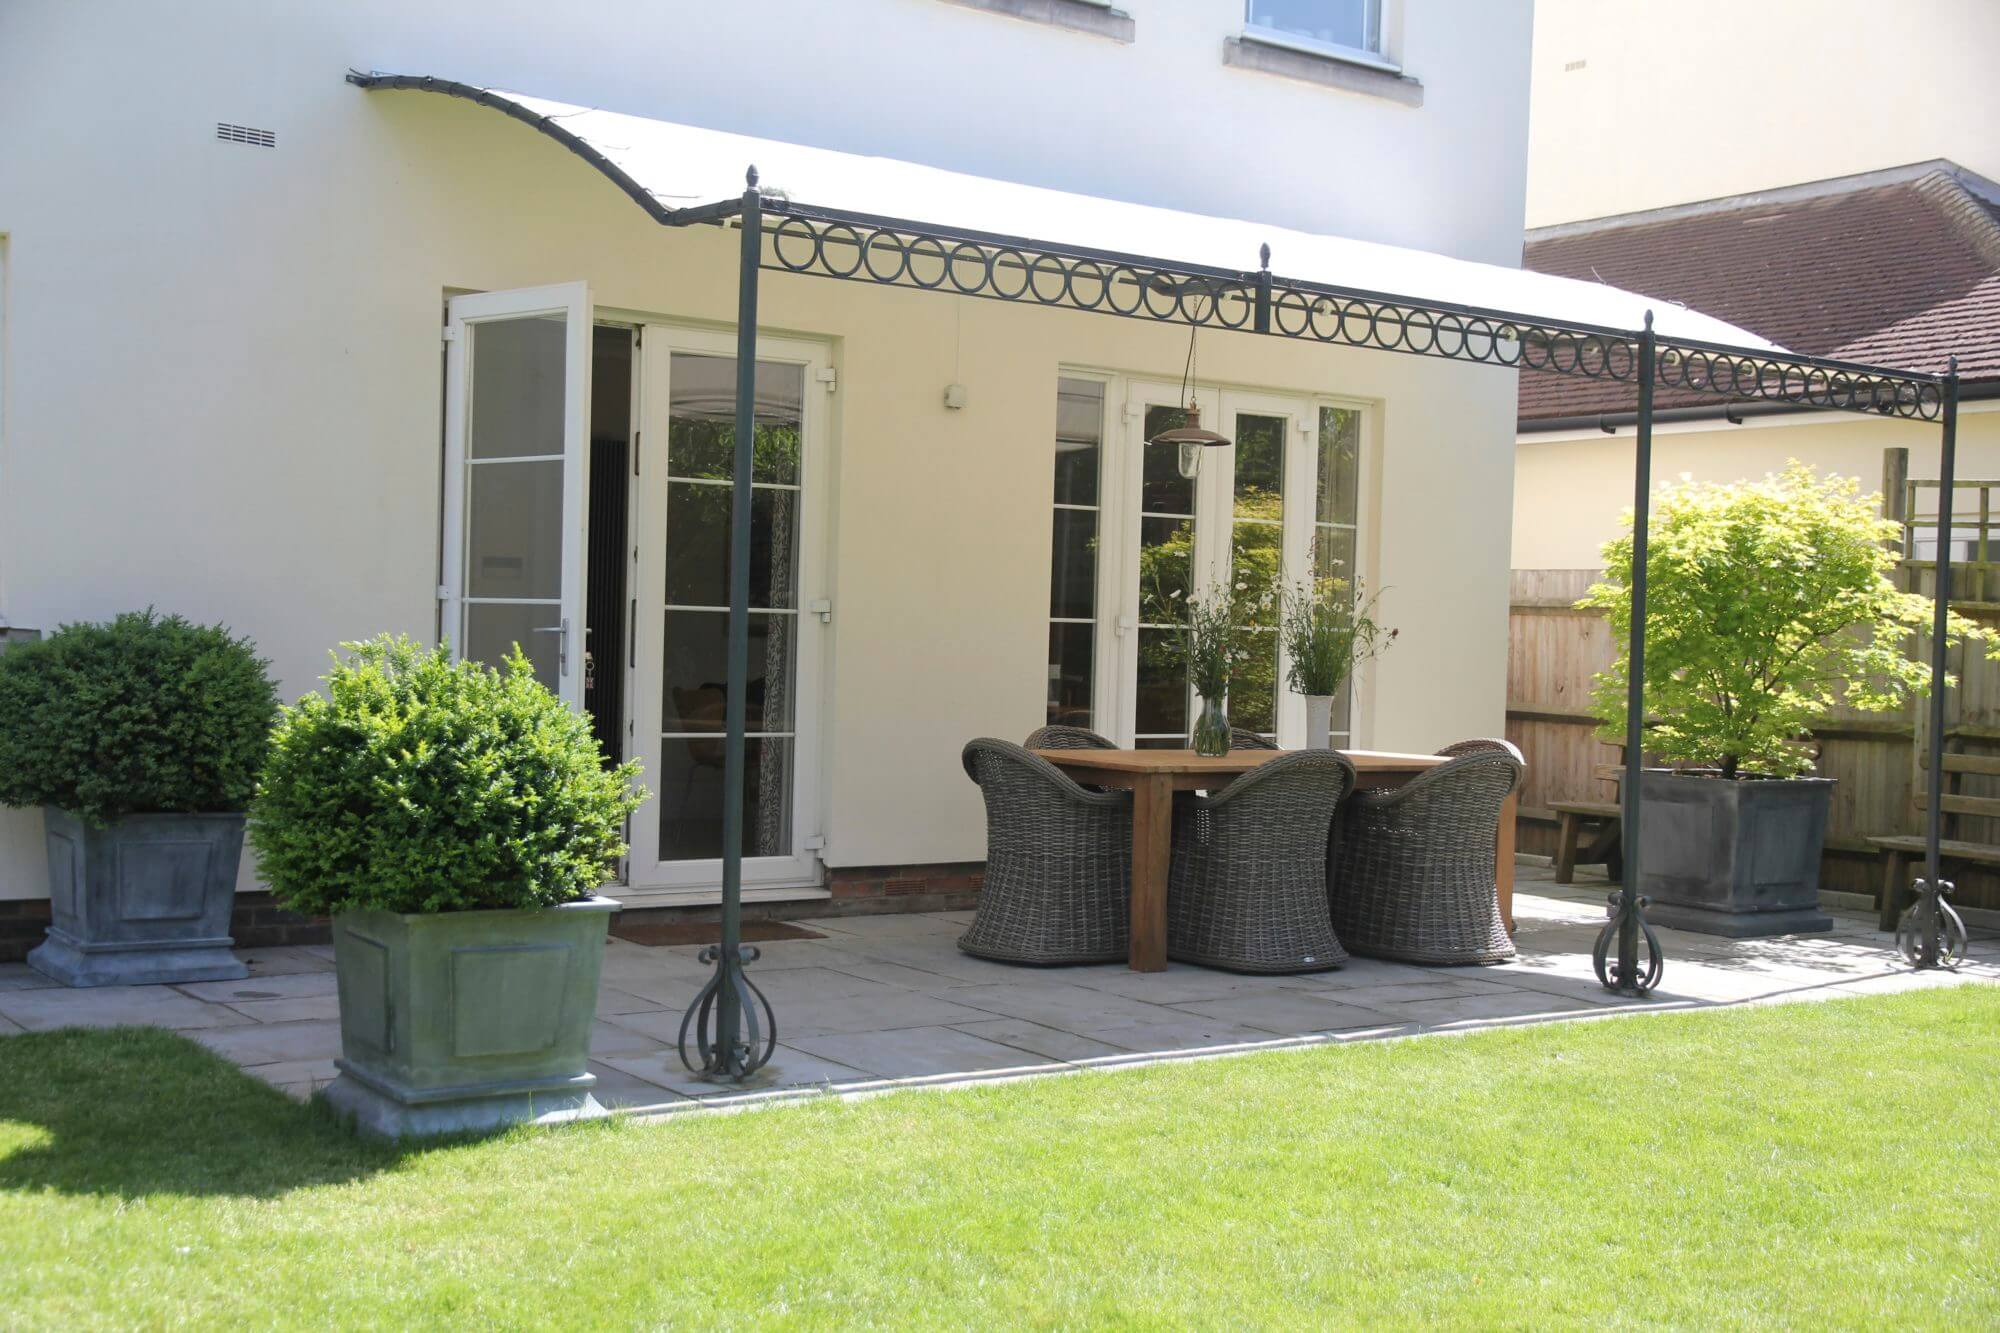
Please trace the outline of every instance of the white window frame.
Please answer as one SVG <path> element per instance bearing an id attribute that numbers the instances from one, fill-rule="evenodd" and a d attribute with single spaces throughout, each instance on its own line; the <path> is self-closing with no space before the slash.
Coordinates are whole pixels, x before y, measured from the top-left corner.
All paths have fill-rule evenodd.
<path id="1" fill-rule="evenodd" d="M 1252 40 L 1309 54 L 1323 56 L 1390 72 L 1401 73 L 1401 66 L 1388 58 L 1383 49 L 1383 0 L 1359 0 L 1363 7 L 1363 23 L 1371 46 L 1355 47 L 1323 40 L 1254 22 L 1251 17 L 1257 0 L 1244 0 L 1244 19 L 1243 36 Z"/>
<path id="2" fill-rule="evenodd" d="M 549 616 L 559 622 L 547 630 L 561 636 L 557 695 L 573 708 L 582 711 L 586 561 L 585 526 L 588 498 L 588 421 L 594 310 L 586 283 L 578 282 L 455 296 L 448 301 L 442 582 L 440 586 L 444 631 L 455 657 L 464 656 L 466 588 L 468 469 L 553 460 L 562 463 L 564 494 L 558 597 L 547 601 Z M 564 441 L 561 455 L 473 461 L 469 449 L 468 369 L 473 341 L 469 331 L 479 324 L 557 313 L 565 315 Z"/>
<path id="3" fill-rule="evenodd" d="M 798 581 L 796 585 L 791 853 L 742 859 L 743 900 L 786 900 L 826 896 L 821 858 L 825 824 L 822 746 L 830 610 L 824 618 L 813 607 L 829 600 L 827 560 L 831 409 L 831 346 L 824 341 L 759 335 L 756 359 L 804 366 Z M 639 315 L 624 315 L 643 326 L 638 373 L 642 446 L 634 479 L 634 650 L 626 661 L 630 753 L 644 764 L 650 784 L 658 787 L 664 728 L 665 549 L 671 360 L 674 353 L 735 358 L 736 333 L 693 327 Z M 720 901 L 721 859 L 669 861 L 660 859 L 660 792 L 654 791 L 633 818 L 626 883 L 620 899 L 637 906 L 704 905 Z"/>
<path id="4" fill-rule="evenodd" d="M 1089 707 L 1092 729 L 1103 731 L 1106 701 L 1116 696 L 1106 690 L 1107 673 L 1105 659 L 1112 637 L 1106 631 L 1106 589 L 1112 585 L 1106 578 L 1106 563 L 1118 563 L 1110 556 L 1118 549 L 1110 544 L 1106 534 L 1114 506 L 1109 497 L 1121 492 L 1113 465 L 1118 431 L 1113 420 L 1113 407 L 1121 398 L 1116 377 L 1099 372 L 1058 369 L 1057 393 L 1063 380 L 1097 383 L 1103 394 L 1099 427 L 1097 501 L 1092 507 L 1053 500 L 1054 462 L 1051 466 L 1051 511 L 1090 512 L 1095 513 L 1097 550 L 1092 618 L 1056 617 L 1053 605 L 1053 516 L 1051 520 L 1051 572 L 1049 624 L 1088 625 L 1092 635 L 1092 674 Z"/>
<path id="5" fill-rule="evenodd" d="M 1062 378 L 1105 378 L 1108 407 L 1123 403 L 1117 417 L 1107 423 L 1100 491 L 1098 622 L 1093 714 L 1100 732 L 1127 748 L 1136 742 L 1139 535 L 1146 407 L 1186 404 L 1180 385 L 1155 378 L 1064 368 Z M 1283 549 L 1287 582 L 1305 578 L 1315 537 L 1319 524 L 1315 509 L 1319 416 L 1324 407 L 1359 412 L 1353 571 L 1371 587 L 1377 586 L 1368 539 L 1377 402 L 1349 396 L 1226 386 L 1198 388 L 1193 395 L 1207 425 L 1232 435 L 1235 412 L 1287 417 L 1292 424 L 1286 451 Z M 1233 509 L 1234 445 L 1206 449 L 1195 483 L 1197 524 L 1191 575 L 1198 587 L 1227 577 Z M 1288 661 L 1280 650 L 1274 715 L 1278 745 L 1301 749 L 1305 739 L 1305 701 L 1286 685 Z M 1336 745 L 1360 749 L 1371 739 L 1367 681 L 1349 677 L 1349 729 L 1335 733 Z"/>

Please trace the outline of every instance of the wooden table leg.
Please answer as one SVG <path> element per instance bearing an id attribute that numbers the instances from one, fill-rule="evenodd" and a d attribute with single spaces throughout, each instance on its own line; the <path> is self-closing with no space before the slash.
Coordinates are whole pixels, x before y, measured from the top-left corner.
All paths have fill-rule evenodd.
<path id="1" fill-rule="evenodd" d="M 1163 776 L 1143 775 L 1133 785 L 1132 892 L 1130 902 L 1129 967 L 1140 972 L 1163 971 L 1166 967 L 1166 902 L 1171 848 L 1173 792 L 1170 780 Z"/>
<path id="2" fill-rule="evenodd" d="M 1496 839 L 1496 891 L 1501 918 L 1511 936 L 1516 926 L 1512 908 L 1515 872 L 1516 823 L 1518 812 L 1518 793 L 1510 793 L 1502 805 Z"/>

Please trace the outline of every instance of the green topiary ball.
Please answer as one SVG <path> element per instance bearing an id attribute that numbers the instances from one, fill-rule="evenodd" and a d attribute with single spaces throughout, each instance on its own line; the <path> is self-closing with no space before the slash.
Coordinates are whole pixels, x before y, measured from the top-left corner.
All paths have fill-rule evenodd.
<path id="1" fill-rule="evenodd" d="M 519 651 L 500 672 L 423 647 L 405 638 L 385 636 L 365 644 L 345 644 L 322 694 L 309 695 L 282 713 L 252 811 L 249 834 L 265 878 L 281 903 L 294 910 L 319 916 L 355 908 L 410 913 L 547 907 L 588 897 L 606 880 L 624 848 L 622 825 L 643 798 L 636 762 L 608 770 L 589 722 L 541 685 Z"/>
<path id="2" fill-rule="evenodd" d="M 178 616 L 159 617 L 150 611 L 124 614 L 109 622 L 64 625 L 43 641 L 20 644 L 0 655 L 0 803 L 17 806 L 58 805 L 99 826 L 120 815 L 155 812 L 236 812 L 248 806 L 278 709 L 275 688 L 250 641 L 233 637 L 223 626 L 197 626 Z"/>

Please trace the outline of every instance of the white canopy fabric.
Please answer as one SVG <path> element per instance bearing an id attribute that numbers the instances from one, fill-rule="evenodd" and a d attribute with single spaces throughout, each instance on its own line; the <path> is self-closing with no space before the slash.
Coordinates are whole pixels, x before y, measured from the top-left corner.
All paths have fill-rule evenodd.
<path id="1" fill-rule="evenodd" d="M 553 122 L 604 157 L 668 209 L 685 208 L 737 198 L 745 187 L 745 169 L 754 163 L 764 186 L 801 205 L 843 211 L 1212 268 L 1254 272 L 1262 243 L 1272 246 L 1271 270 L 1289 279 L 1401 297 L 1418 304 L 1466 306 L 1549 322 L 1637 330 L 1650 308 L 1661 339 L 1700 341 L 1759 351 L 1783 350 L 1756 334 L 1702 313 L 1611 286 L 1452 258 L 1430 252 L 1118 201 L 998 180 L 887 158 L 845 153 L 562 103 L 507 90 L 485 89 L 487 95 Z"/>

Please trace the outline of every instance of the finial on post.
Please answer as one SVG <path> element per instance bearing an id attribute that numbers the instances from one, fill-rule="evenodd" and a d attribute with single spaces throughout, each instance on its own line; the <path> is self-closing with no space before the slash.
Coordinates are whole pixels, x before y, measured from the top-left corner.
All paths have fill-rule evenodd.
<path id="1" fill-rule="evenodd" d="M 759 181 L 759 173 L 757 167 L 753 164 L 746 169 L 746 185 L 751 189 L 755 189 Z"/>
<path id="2" fill-rule="evenodd" d="M 1267 242 L 1260 245 L 1260 267 L 1267 270 L 1270 268 L 1271 246 Z"/>

